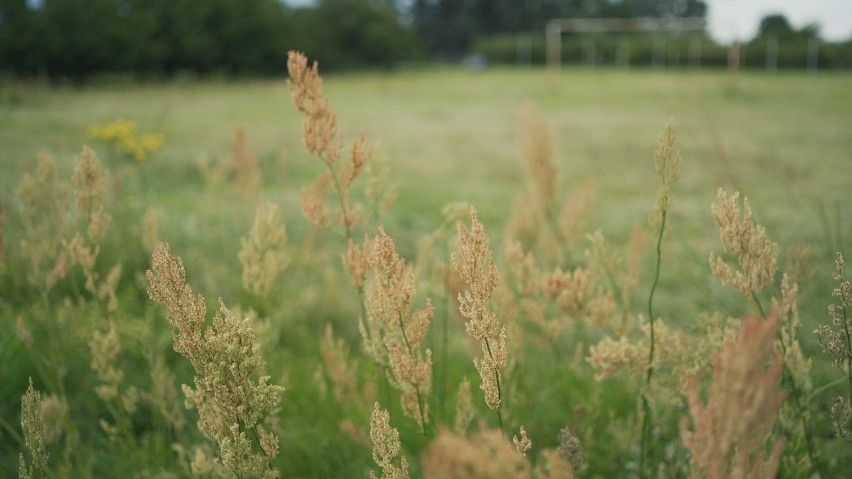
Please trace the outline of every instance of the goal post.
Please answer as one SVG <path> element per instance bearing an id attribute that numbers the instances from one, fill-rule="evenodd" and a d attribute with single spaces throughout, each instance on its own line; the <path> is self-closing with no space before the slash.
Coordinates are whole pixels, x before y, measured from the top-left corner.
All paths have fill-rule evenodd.
<path id="1" fill-rule="evenodd" d="M 563 33 L 657 32 L 685 33 L 692 32 L 705 32 L 708 23 L 704 17 L 667 17 L 665 18 L 623 18 L 619 19 L 607 18 L 572 19 L 552 19 L 547 22 L 545 31 L 546 39 L 546 63 L 552 69 L 560 70 L 562 61 L 562 37 Z"/>

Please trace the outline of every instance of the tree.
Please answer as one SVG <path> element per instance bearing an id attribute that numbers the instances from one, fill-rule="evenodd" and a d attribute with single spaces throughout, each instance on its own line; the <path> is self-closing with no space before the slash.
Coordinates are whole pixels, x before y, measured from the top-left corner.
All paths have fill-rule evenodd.
<path id="1" fill-rule="evenodd" d="M 792 36 L 796 32 L 783 14 L 771 14 L 763 17 L 760 21 L 757 33 L 759 37 L 764 37 L 768 35 L 774 35 L 780 37 L 785 37 Z"/>

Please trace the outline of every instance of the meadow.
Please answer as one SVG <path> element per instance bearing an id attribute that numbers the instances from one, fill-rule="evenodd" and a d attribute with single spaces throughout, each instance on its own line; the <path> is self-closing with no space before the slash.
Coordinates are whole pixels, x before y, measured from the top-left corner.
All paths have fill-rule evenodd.
<path id="1" fill-rule="evenodd" d="M 754 360 L 785 366 L 775 382 L 785 401 L 753 427 L 766 435 L 734 443 L 750 465 L 772 472 L 775 444 L 779 477 L 838 477 L 852 465 L 848 434 L 849 418 L 832 421 L 833 398 L 849 395 L 849 356 L 834 362 L 813 331 L 831 323 L 836 252 L 852 255 L 851 175 L 852 101 L 848 74 L 742 73 L 735 82 L 722 71 L 565 69 L 557 74 L 536 69 L 432 69 L 328 76 L 322 84 L 347 145 L 361 134 L 376 148 L 346 199 L 364 208 L 353 223 L 318 228 L 303 216 L 300 200 L 327 167 L 304 147 L 303 123 L 284 78 L 264 81 L 185 80 L 147 85 L 112 83 L 77 88 L 11 83 L 0 84 L 0 178 L 3 255 L 0 307 L 0 475 L 14 477 L 20 451 L 28 463 L 35 459 L 21 432 L 21 399 L 31 379 L 42 395 L 47 477 L 182 477 L 192 472 L 234 478 L 234 474 L 198 459 L 220 457 L 217 433 L 196 428 L 200 408 L 186 410 L 181 387 L 202 372 L 173 349 L 168 300 L 154 301 L 157 277 L 170 277 L 151 264 L 159 241 L 183 260 L 187 282 L 213 312 L 219 297 L 236 315 L 250 316 L 259 351 L 248 381 L 267 374 L 270 384 L 283 386 L 279 403 L 256 414 L 278 438 L 280 451 L 270 455 L 262 433 L 247 442 L 284 477 L 365 477 L 380 469 L 369 422 L 376 401 L 388 412 L 414 477 L 582 477 L 715 477 L 709 467 L 702 474 L 688 432 L 698 427 L 688 385 L 700 381 L 699 396 L 712 398 L 711 378 L 723 376 L 712 360 L 740 330 L 743 318 L 763 315 L 778 323 L 777 357 L 771 354 Z M 402 380 L 390 357 L 371 357 L 362 345 L 359 318 L 384 338 L 387 351 L 403 344 L 377 321 L 388 304 L 400 306 L 380 284 L 395 281 L 385 261 L 360 259 L 366 276 L 361 286 L 340 258 L 364 237 L 377 238 L 379 224 L 393 241 L 417 289 L 416 301 L 404 300 L 404 323 L 431 300 L 434 316 L 417 352 L 405 337 L 411 367 L 428 367 L 428 384 Z M 492 311 L 507 331 L 499 408 L 485 404 L 474 359 L 499 341 L 499 332 L 481 345 L 468 336 L 457 293 L 480 290 L 466 282 L 450 255 L 461 255 L 457 232 L 477 229 L 467 209 L 475 204 L 501 279 L 481 311 Z M 725 254 L 711 206 L 724 204 L 716 189 L 746 196 L 755 222 L 778 247 L 777 262 L 763 289 L 745 295 L 710 272 L 711 252 L 737 265 L 736 253 Z M 54 185 L 39 185 L 29 198 L 19 185 L 38 168 L 43 151 L 55 159 L 58 178 L 71 186 L 79 156 L 99 158 L 103 210 L 86 211 Z M 277 203 L 264 232 L 287 257 L 267 284 L 254 290 L 243 278 L 256 208 Z M 164 142 L 142 162 L 91 136 L 90 128 L 123 118 L 132 120 L 138 131 L 162 133 Z M 672 119 L 681 162 L 676 183 L 654 169 L 662 133 Z M 650 302 L 659 321 L 654 380 L 646 380 Z M 506 450 L 522 425 L 533 444 L 525 456 Z M 91 268 L 71 252 L 75 231 L 95 255 Z M 469 379 L 473 411 L 457 410 L 463 377 Z M 41 238 L 52 255 L 36 268 L 32 250 Z M 91 234 L 91 222 L 99 213 L 112 216 L 105 230 Z M 334 209 L 341 203 L 327 179 L 325 206 Z M 666 195 L 663 234 L 659 232 L 661 174 Z M 40 207 L 67 205 L 51 222 Z M 112 297 L 86 281 L 107 286 L 116 263 Z M 414 383 L 421 410 L 405 404 Z M 621 349 L 591 360 L 604 343 Z M 349 146 L 337 167 L 346 171 Z"/>

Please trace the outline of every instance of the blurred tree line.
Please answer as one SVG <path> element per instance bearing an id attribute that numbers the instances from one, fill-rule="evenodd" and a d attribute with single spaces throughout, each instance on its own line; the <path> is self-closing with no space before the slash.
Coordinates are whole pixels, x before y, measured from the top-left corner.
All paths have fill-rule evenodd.
<path id="1" fill-rule="evenodd" d="M 98 74 L 129 74 L 135 77 L 168 77 L 176 74 L 277 75 L 284 73 L 287 50 L 299 49 L 321 62 L 325 71 L 358 68 L 390 68 L 404 61 L 431 59 L 458 59 L 475 52 L 494 62 L 514 62 L 518 56 L 518 37 L 527 36 L 528 62 L 544 62 L 544 25 L 551 18 L 703 17 L 708 9 L 704 0 L 312 0 L 121 0 L 0 0 L 0 72 L 19 76 L 82 79 Z M 809 40 L 819 34 L 815 26 L 795 31 L 782 15 L 765 17 L 757 37 L 743 46 L 745 65 L 759 65 L 767 48 L 779 43 L 777 65 L 804 67 L 800 57 L 807 54 Z M 819 67 L 852 66 L 852 42 L 820 47 Z M 725 62 L 725 47 L 714 43 L 705 33 L 704 54 L 708 65 Z M 654 55 L 648 35 L 634 43 L 637 58 Z M 566 43 L 565 61 L 571 62 L 584 55 Z M 616 47 L 612 38 L 600 41 L 601 58 Z M 668 55 L 677 57 L 688 46 L 670 47 Z"/>
<path id="2" fill-rule="evenodd" d="M 388 3 L 369 0 L 322 0 L 313 8 L 291 8 L 278 0 L 0 0 L 0 70 L 18 75 L 81 79 L 98 73 L 130 73 L 136 76 L 171 76 L 179 73 L 245 75 L 283 74 L 289 49 L 301 49 L 323 63 L 325 70 L 361 67 L 388 67 L 417 54 L 418 48 L 414 34 L 400 22 L 397 10 Z"/>

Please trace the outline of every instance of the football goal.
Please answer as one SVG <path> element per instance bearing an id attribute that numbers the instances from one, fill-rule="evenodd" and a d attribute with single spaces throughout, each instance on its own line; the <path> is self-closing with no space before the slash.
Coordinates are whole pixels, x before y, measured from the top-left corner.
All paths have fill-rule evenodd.
<path id="1" fill-rule="evenodd" d="M 688 35 L 688 48 L 685 55 L 689 65 L 700 66 L 702 55 L 702 39 L 708 23 L 704 17 L 672 17 L 670 18 L 653 18 L 607 19 L 600 18 L 584 19 L 551 19 L 546 25 L 546 64 L 553 69 L 560 69 L 563 56 L 570 53 L 563 51 L 563 36 L 568 33 L 576 44 L 579 39 L 579 46 L 570 49 L 583 57 L 579 62 L 594 65 L 605 61 L 621 66 L 629 66 L 632 58 L 636 58 L 639 48 L 631 54 L 631 39 L 637 34 L 651 34 L 644 37 L 651 42 L 642 48 L 646 52 L 652 66 L 664 66 L 667 61 L 667 38 L 676 35 Z M 616 35 L 615 42 L 601 40 L 605 38 L 612 39 L 612 34 Z"/>

